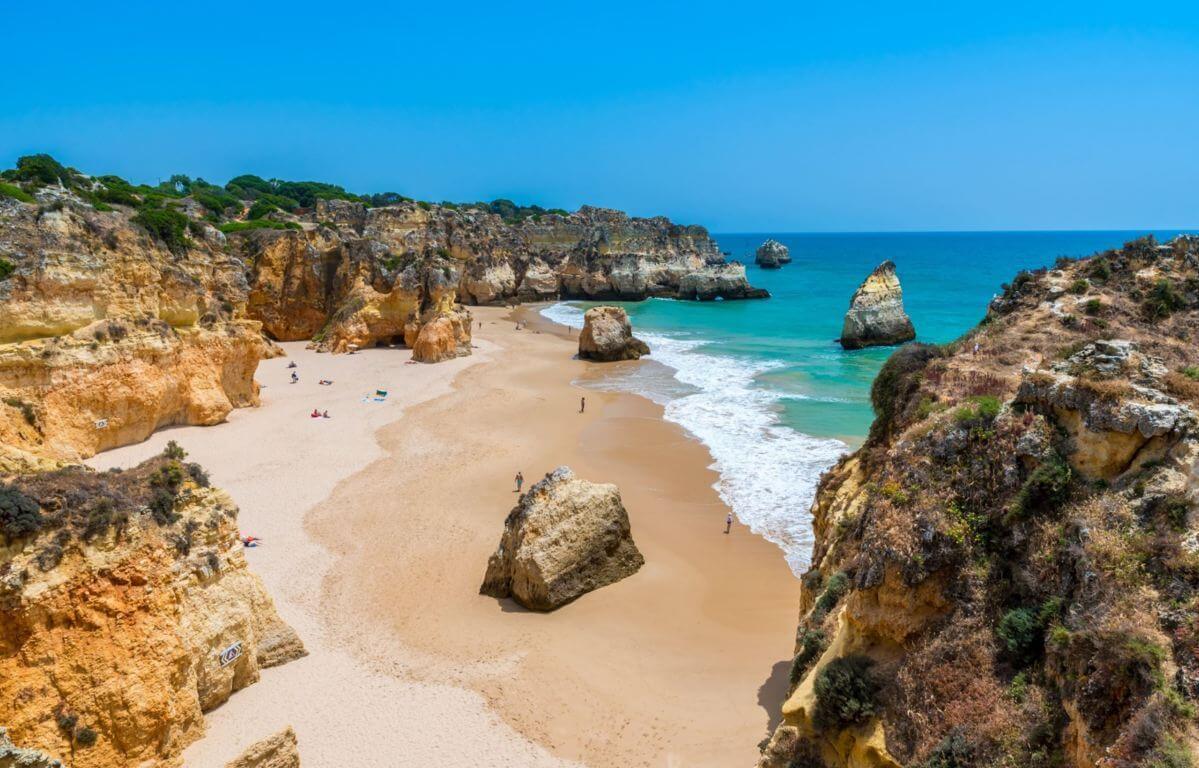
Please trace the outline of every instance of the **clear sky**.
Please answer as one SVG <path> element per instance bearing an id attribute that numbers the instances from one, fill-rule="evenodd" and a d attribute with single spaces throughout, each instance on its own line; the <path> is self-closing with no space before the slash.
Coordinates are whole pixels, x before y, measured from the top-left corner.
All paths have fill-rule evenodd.
<path id="1" fill-rule="evenodd" d="M 4 66 L 0 68 L 0 160 L 7 167 L 21 154 L 43 150 L 82 170 L 151 182 L 177 172 L 221 182 L 238 173 L 338 182 L 355 192 L 394 191 L 429 200 L 511 199 L 558 208 L 590 203 L 705 225 L 716 231 L 830 231 L 940 229 L 1105 229 L 1199 227 L 1199 3 L 1109 2 L 778 3 L 524 2 L 206 2 L 0 2 Z"/>

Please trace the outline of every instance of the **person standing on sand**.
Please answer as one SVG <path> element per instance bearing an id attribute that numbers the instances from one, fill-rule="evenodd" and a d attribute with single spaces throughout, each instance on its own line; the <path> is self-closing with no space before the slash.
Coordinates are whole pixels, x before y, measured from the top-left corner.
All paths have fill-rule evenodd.
<path id="1" fill-rule="evenodd" d="M 521 471 L 517 471 L 515 478 L 516 492 L 519 493 L 523 484 L 523 475 Z"/>
<path id="2" fill-rule="evenodd" d="M 730 533 L 733 520 L 733 516 L 730 510 L 726 517 L 726 529 L 724 532 L 726 535 Z"/>
<path id="3" fill-rule="evenodd" d="M 585 412 L 585 397 L 581 397 L 580 404 L 580 408 L 579 413 L 581 414 Z"/>

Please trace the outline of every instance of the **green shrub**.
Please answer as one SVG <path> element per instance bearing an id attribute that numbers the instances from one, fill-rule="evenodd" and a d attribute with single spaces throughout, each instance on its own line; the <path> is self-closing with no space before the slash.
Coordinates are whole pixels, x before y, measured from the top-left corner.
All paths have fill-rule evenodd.
<path id="1" fill-rule="evenodd" d="M 248 220 L 256 220 L 261 219 L 270 213 L 281 209 L 276 205 L 261 199 L 254 202 L 249 209 L 246 215 Z"/>
<path id="2" fill-rule="evenodd" d="M 1009 523 L 1026 519 L 1031 513 L 1054 510 L 1068 498 L 1072 476 L 1072 470 L 1063 458 L 1055 453 L 1039 465 L 1030 475 L 1014 498 L 1005 517 L 1005 521 Z"/>
<path id="3" fill-rule="evenodd" d="M 846 727 L 865 721 L 877 712 L 876 698 L 880 687 L 872 674 L 873 661 L 866 656 L 854 655 L 832 660 L 817 675 L 814 688 L 816 701 L 813 718 L 817 727 L 823 730 L 838 731 Z"/>
<path id="4" fill-rule="evenodd" d="M 1191 365 L 1192 366 L 1187 366 L 1181 369 L 1181 373 L 1188 378 L 1199 381 L 1199 366 Z"/>
<path id="5" fill-rule="evenodd" d="M 973 768 L 977 765 L 975 744 L 964 734 L 960 728 L 954 728 L 933 749 L 925 760 L 915 765 L 914 768 Z"/>
<path id="6" fill-rule="evenodd" d="M 1090 316 L 1096 316 L 1102 313 L 1104 306 L 1102 301 L 1096 297 L 1092 299 L 1088 300 L 1084 306 L 1085 313 Z"/>
<path id="7" fill-rule="evenodd" d="M 180 461 L 187 456 L 186 452 L 175 440 L 169 440 L 162 453 L 165 458 L 176 461 Z"/>
<path id="8" fill-rule="evenodd" d="M 827 644 L 827 636 L 823 631 L 804 628 L 800 633 L 798 640 L 799 649 L 792 663 L 789 678 L 792 687 L 796 686 L 819 656 L 824 650 Z"/>
<path id="9" fill-rule="evenodd" d="M 1014 676 L 1009 685 L 1006 692 L 1008 697 L 1013 701 L 1017 703 L 1022 703 L 1027 699 L 1028 685 L 1028 680 L 1025 672 L 1020 672 Z"/>
<path id="10" fill-rule="evenodd" d="M 168 208 L 157 208 L 145 206 L 131 219 L 142 226 L 171 250 L 177 252 L 185 249 L 188 243 L 186 235 L 188 220 L 186 216 L 179 212 Z"/>
<path id="11" fill-rule="evenodd" d="M 958 425 L 968 429 L 979 428 L 979 433 L 975 435 L 979 437 L 983 431 L 989 434 L 988 430 L 980 429 L 990 424 L 997 416 L 1001 408 L 1001 403 L 997 397 L 989 395 L 971 397 L 969 403 L 958 408 L 954 413 L 954 418 Z"/>
<path id="12" fill-rule="evenodd" d="M 38 504 L 15 487 L 9 486 L 0 486 L 0 532 L 10 541 L 25 537 L 37 533 L 45 522 Z"/>
<path id="13" fill-rule="evenodd" d="M 1183 296 L 1168 278 L 1161 278 L 1156 282 L 1142 305 L 1142 309 L 1148 319 L 1153 320 L 1162 319 L 1185 307 L 1185 300 Z"/>
<path id="14" fill-rule="evenodd" d="M 0 183 L 0 197 L 9 197 L 25 203 L 32 203 L 36 202 L 35 198 L 27 193 L 19 187 L 15 185 L 4 183 Z"/>
<path id="15" fill-rule="evenodd" d="M 1112 273 L 1110 265 L 1107 259 L 1103 257 L 1096 257 L 1091 259 L 1088 271 L 1091 278 L 1101 281 L 1105 281 L 1110 278 Z"/>
<path id="16" fill-rule="evenodd" d="M 74 735 L 76 744 L 85 747 L 90 747 L 95 745 L 98 739 L 98 734 L 91 728 L 85 726 L 78 729 Z"/>
<path id="17" fill-rule="evenodd" d="M 890 435 L 907 404 L 919 391 L 920 375 L 930 361 L 943 355 L 943 351 L 939 346 L 919 343 L 910 343 L 902 346 L 889 357 L 880 370 L 871 388 L 871 402 L 875 417 L 870 429 L 870 440 L 878 440 Z"/>
<path id="18" fill-rule="evenodd" d="M 834 608 L 849 590 L 849 578 L 844 572 L 836 572 L 829 578 L 824 590 L 815 603 L 815 607 L 818 612 L 826 614 Z"/>
<path id="19" fill-rule="evenodd" d="M 1001 619 L 996 629 L 996 634 L 1003 648 L 1014 661 L 1021 664 L 1025 663 L 1035 656 L 1041 645 L 1043 629 L 1035 611 L 1025 606 L 1008 611 Z"/>
<path id="20" fill-rule="evenodd" d="M 62 184 L 69 187 L 75 174 L 47 154 L 37 154 L 18 158 L 16 166 L 16 172 L 12 177 L 19 181 L 28 182 L 38 186 Z"/>
<path id="21" fill-rule="evenodd" d="M 1086 293 L 1089 288 L 1089 284 L 1087 280 L 1079 278 L 1073 282 L 1070 287 L 1070 292 L 1079 295 Z"/>
<path id="22" fill-rule="evenodd" d="M 15 264 L 7 259 L 0 257 L 0 281 L 8 279 L 16 270 Z"/>
<path id="23" fill-rule="evenodd" d="M 1149 757 L 1149 761 L 1144 764 L 1148 768 L 1195 768 L 1195 759 L 1188 747 L 1174 737 L 1165 735 Z"/>

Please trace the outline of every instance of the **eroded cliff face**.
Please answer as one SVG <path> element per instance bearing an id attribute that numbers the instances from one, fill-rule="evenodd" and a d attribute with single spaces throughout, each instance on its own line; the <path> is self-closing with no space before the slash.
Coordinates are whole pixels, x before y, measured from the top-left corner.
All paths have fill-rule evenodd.
<path id="1" fill-rule="evenodd" d="M 1199 241 L 1184 238 L 1162 247 L 1150 240 L 1017 278 L 993 304 L 985 322 L 958 342 L 941 347 L 909 345 L 893 354 L 873 386 L 876 420 L 864 446 L 825 474 L 812 510 L 816 539 L 811 570 L 804 576 L 791 689 L 781 723 L 763 750 L 763 768 L 810 766 L 1104 766 L 1189 765 L 1197 750 L 1195 702 L 1199 695 L 1199 438 L 1195 433 L 1199 400 Z"/>
<path id="2" fill-rule="evenodd" d="M 0 485 L 0 718 L 15 743 L 55 755 L 75 766 L 175 765 L 182 749 L 203 734 L 203 713 L 222 703 L 234 692 L 256 681 L 262 668 L 283 663 L 305 654 L 298 636 L 280 620 L 258 577 L 248 570 L 237 530 L 237 509 L 226 494 L 209 486 L 201 468 L 164 455 L 124 472 L 95 473 L 79 467 L 7 478 Z"/>
<path id="3" fill-rule="evenodd" d="M 0 282 L 0 436 L 7 459 L 78 458 L 144 438 L 159 427 L 175 424 L 213 424 L 222 421 L 233 408 L 257 404 L 258 393 L 252 375 L 265 351 L 258 324 L 242 315 L 246 290 L 244 267 L 222 251 L 223 236 L 209 226 L 185 253 L 172 254 L 118 211 L 101 212 L 52 194 L 41 207 L 0 198 L 0 256 L 16 266 L 14 273 Z"/>

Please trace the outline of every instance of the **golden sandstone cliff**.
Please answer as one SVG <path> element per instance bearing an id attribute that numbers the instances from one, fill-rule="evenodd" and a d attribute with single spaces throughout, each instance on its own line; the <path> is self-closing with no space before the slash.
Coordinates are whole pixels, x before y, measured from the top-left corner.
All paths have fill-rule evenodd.
<path id="1" fill-rule="evenodd" d="M 237 530 L 237 509 L 226 494 L 211 487 L 200 467 L 182 462 L 182 452 L 172 445 L 164 455 L 129 470 L 98 473 L 79 467 L 9 477 L 0 486 L 0 718 L 13 742 L 57 757 L 76 766 L 176 765 L 179 752 L 203 733 L 203 714 L 258 678 L 260 669 L 284 663 L 305 654 L 299 638 L 279 618 L 258 577 L 249 572 Z"/>
<path id="2" fill-rule="evenodd" d="M 873 387 L 876 421 L 865 444 L 824 476 L 812 510 L 816 537 L 811 569 L 805 576 L 789 693 L 779 726 L 763 749 L 762 768 L 850 767 L 1083 766 L 1192 766 L 1199 744 L 1195 704 L 1199 696 L 1199 420 L 1199 240 L 1184 237 L 1160 246 L 1149 237 L 1108 253 L 1019 276 L 993 304 L 983 324 L 952 345 L 905 345 L 886 363 Z"/>
<path id="3" fill-rule="evenodd" d="M 586 206 L 573 214 L 481 204 L 466 206 L 428 204 L 386 194 L 374 205 L 333 185 L 237 177 L 224 188 L 179 176 L 156 187 L 134 186 L 115 176 L 89 177 L 41 155 L 21 158 L 16 169 L 3 172 L 0 193 L 0 470 L 45 466 L 45 461 L 72 460 L 143 439 L 163 425 L 220 423 L 232 409 L 258 403 L 253 375 L 260 358 L 278 352 L 269 341 L 310 340 L 318 349 L 338 353 L 375 345 L 408 346 L 417 361 L 433 362 L 470 354 L 472 320 L 464 304 L 488 304 L 563 297 L 641 299 L 658 295 L 701 300 L 761 297 L 767 294 L 748 285 L 743 265 L 725 262 L 706 230 Z"/>

